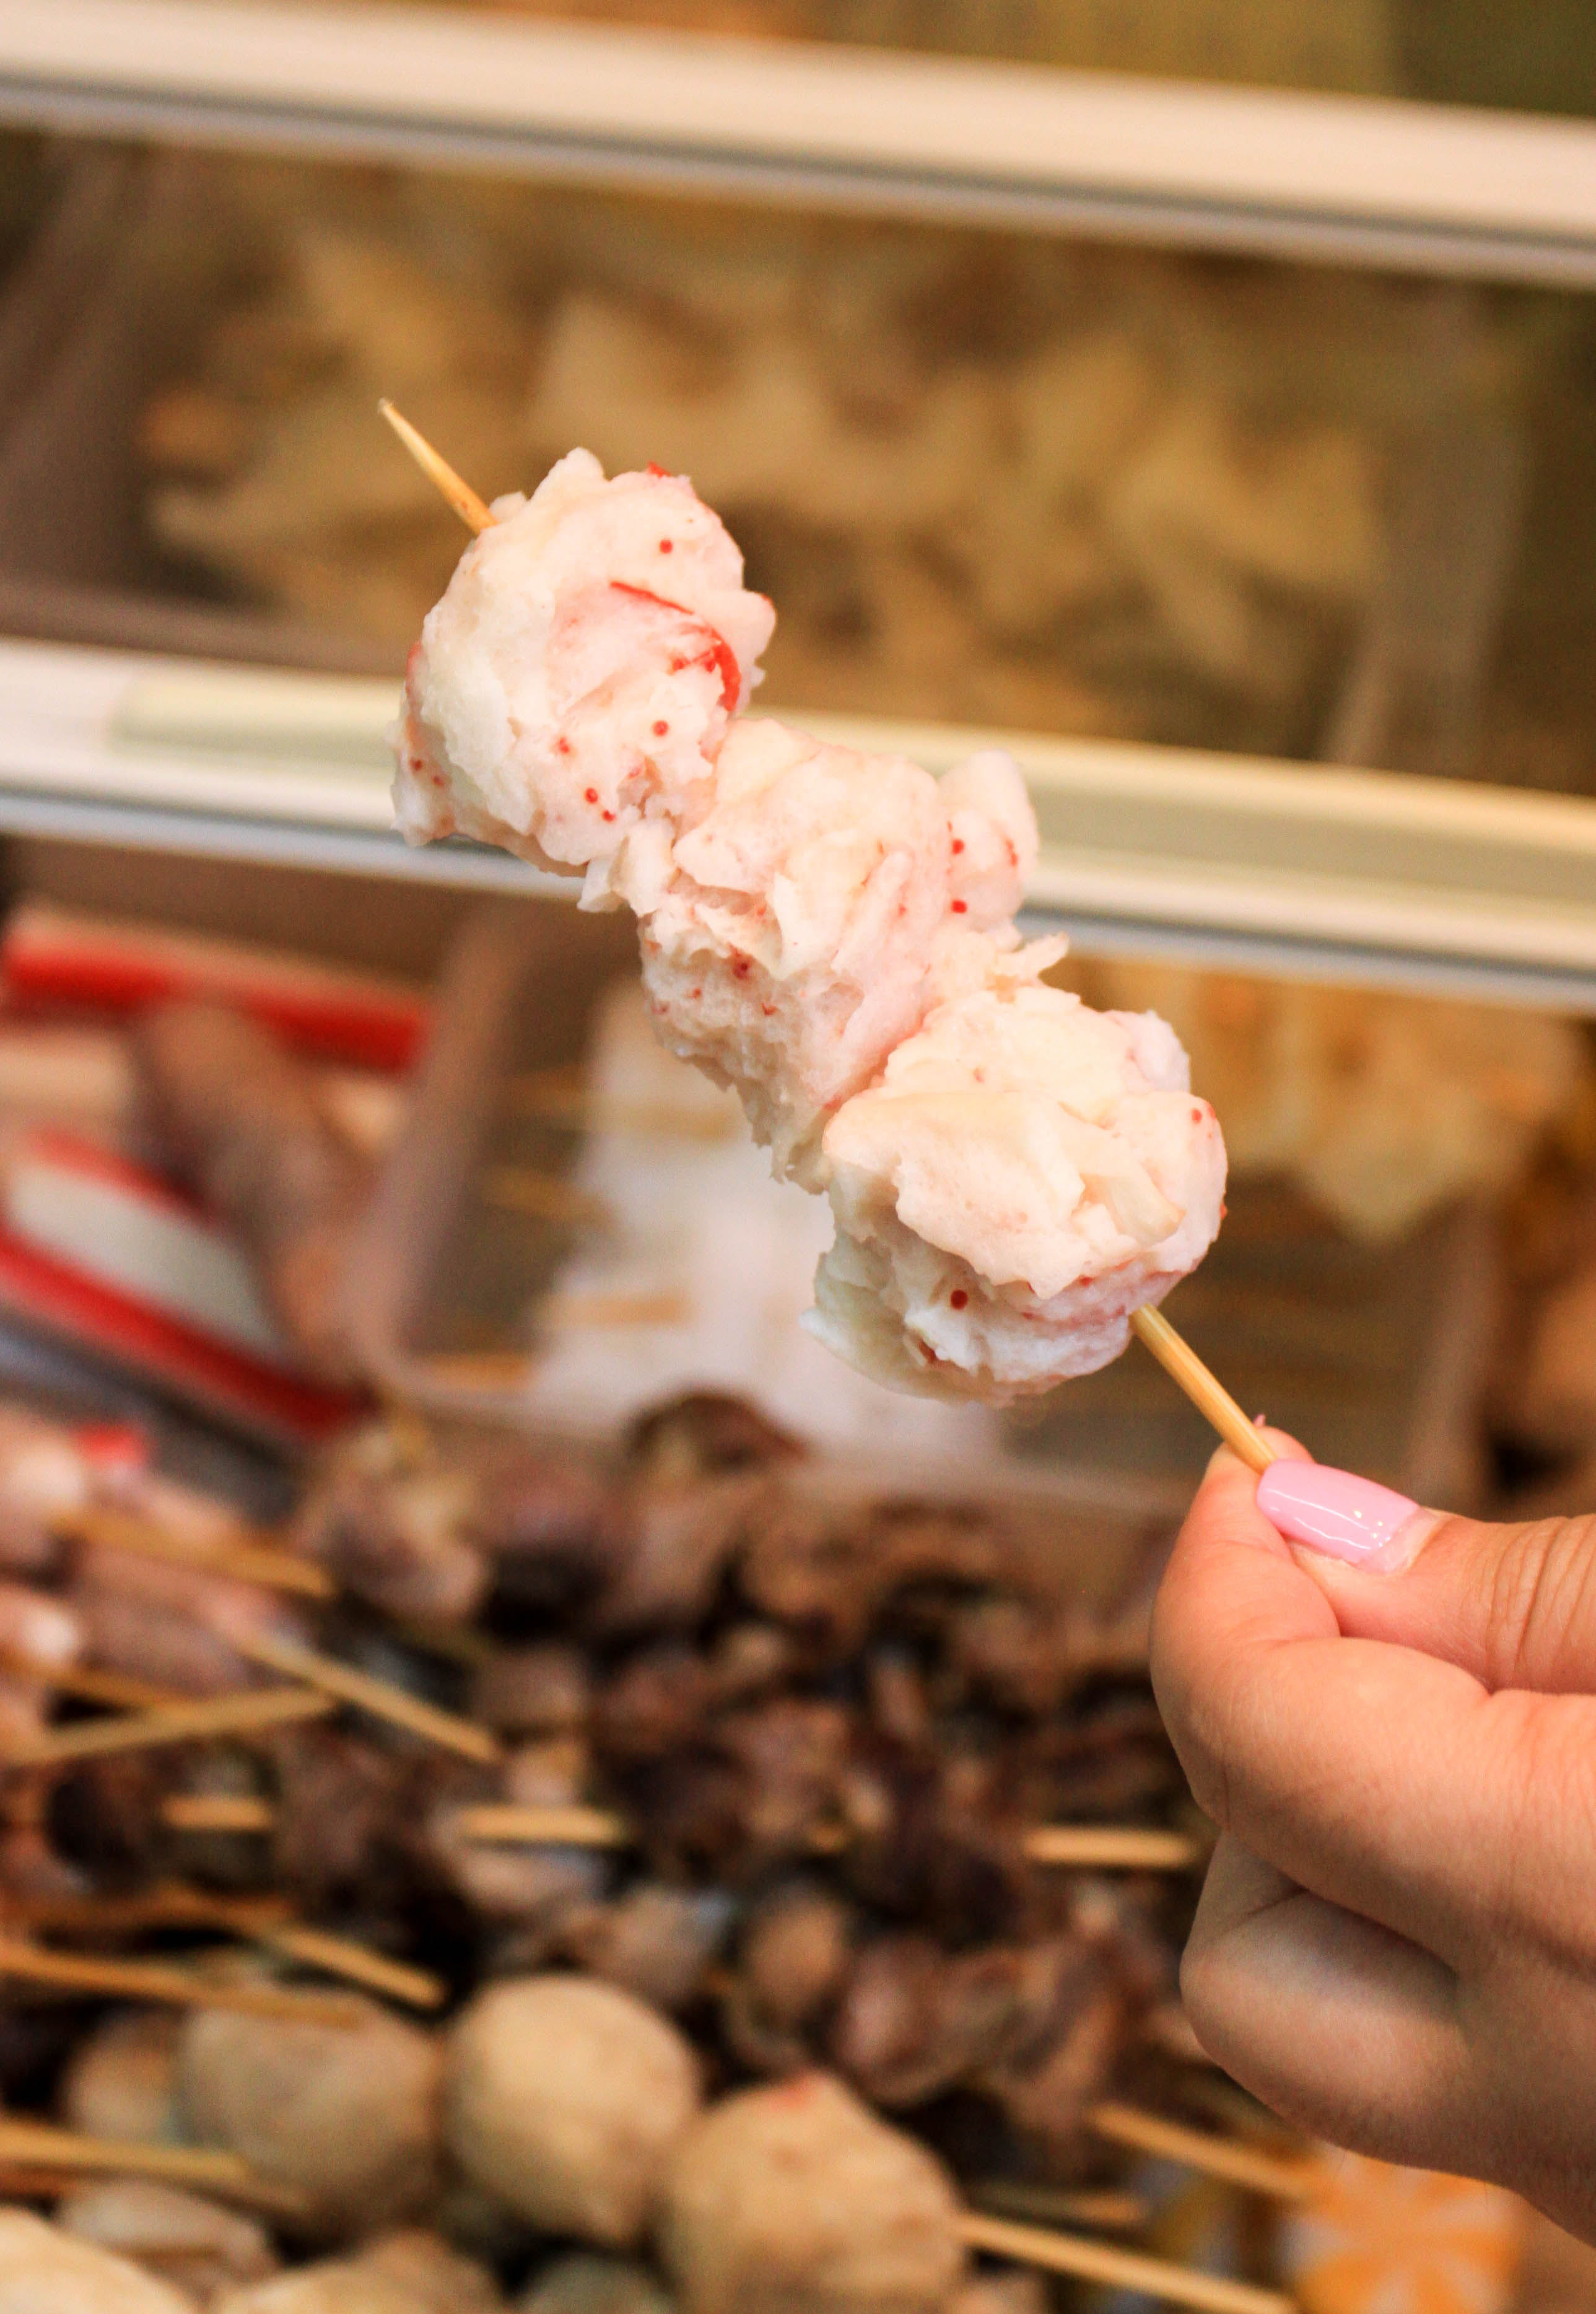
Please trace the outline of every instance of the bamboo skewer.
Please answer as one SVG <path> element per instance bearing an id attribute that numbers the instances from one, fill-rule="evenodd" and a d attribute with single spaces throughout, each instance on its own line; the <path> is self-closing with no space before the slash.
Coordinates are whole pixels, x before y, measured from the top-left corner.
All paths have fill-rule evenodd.
<path id="1" fill-rule="evenodd" d="M 1106 2230 L 1133 2231 L 1146 2225 L 1152 2212 L 1143 2195 L 1115 2188 L 1067 2188 L 1000 2178 L 978 2182 L 966 2189 L 978 2212 L 1044 2226 L 1085 2226 Z"/>
<path id="2" fill-rule="evenodd" d="M 1233 2139 L 1219 2137 L 1112 2100 L 1089 2107 L 1085 2121 L 1093 2133 L 1107 2142 L 1176 2163 L 1276 2200 L 1295 2201 L 1306 2198 L 1312 2190 L 1315 2176 L 1312 2163 L 1270 2155 Z"/>
<path id="3" fill-rule="evenodd" d="M 321 1599 L 331 1599 L 336 1587 L 323 1568 L 264 1542 L 243 1542 L 199 1547 L 172 1535 L 151 1522 L 115 1510 L 92 1508 L 63 1515 L 52 1523 L 52 1532 L 64 1541 L 123 1550 L 177 1565 L 188 1570 Z"/>
<path id="4" fill-rule="evenodd" d="M 0 2162 L 25 2164 L 60 2173 L 136 2176 L 190 2186 L 283 2216 L 303 2215 L 304 2205 L 302 2196 L 258 2177 L 238 2155 L 224 2150 L 99 2139 L 48 2124 L 0 2117 Z"/>
<path id="5" fill-rule="evenodd" d="M 1230 1448 L 1261 1475 L 1277 1457 L 1276 1451 L 1263 1439 L 1234 1399 L 1159 1312 L 1144 1307 L 1131 1313 L 1130 1327 Z M 490 508 L 387 399 L 382 400 L 378 409 L 419 465 L 468 527 L 479 535 L 497 520 Z"/>
<path id="6" fill-rule="evenodd" d="M 613 1214 L 600 1197 L 562 1177 L 516 1165 L 503 1165 L 489 1169 L 482 1180 L 481 1193 L 486 1202 L 501 1209 L 560 1224 L 606 1231 L 613 1226 Z"/>
<path id="7" fill-rule="evenodd" d="M 1026 1857 L 1041 1866 L 1077 1869 L 1179 1871 L 1203 1860 L 1203 1844 L 1187 1834 L 1151 1827 L 1087 1824 L 1037 1826 L 1023 1836 Z M 636 1834 L 623 1818 L 612 1811 L 582 1804 L 536 1806 L 481 1802 L 458 1808 L 452 1827 L 468 1843 L 482 1845 L 560 1846 L 607 1850 L 632 1845 Z M 162 1803 L 163 1819 L 173 1829 L 192 1832 L 269 1832 L 276 1815 L 270 1802 L 248 1796 L 177 1795 Z M 848 1843 L 844 1826 L 818 1827 L 813 1845 L 819 1853 L 839 1850 Z"/>
<path id="8" fill-rule="evenodd" d="M 154 1928 L 211 1925 L 224 1908 L 229 1923 L 251 1934 L 291 1921 L 293 1915 L 289 1901 L 277 1894 L 223 1900 L 176 1881 L 161 1881 L 129 1894 L 94 1894 L 11 1898 L 5 1909 L 32 1930 L 66 1935 L 120 1935 Z"/>
<path id="9" fill-rule="evenodd" d="M 385 397 L 378 402 L 379 411 L 428 477 L 467 526 L 479 534 L 496 520 L 489 508 Z"/>
<path id="10" fill-rule="evenodd" d="M 586 1292 L 568 1291 L 548 1294 L 535 1308 L 536 1325 L 545 1332 L 576 1332 L 633 1327 L 668 1326 L 686 1323 L 693 1314 L 691 1298 L 684 1294 L 665 1291 L 651 1294 L 594 1291 Z"/>
<path id="11" fill-rule="evenodd" d="M 446 1983 L 434 1974 L 373 1951 L 366 1946 L 297 1921 L 286 1900 L 278 1897 L 224 1899 L 179 1882 L 169 1882 L 128 1897 L 77 1897 L 18 1903 L 17 1914 L 34 1929 L 110 1934 L 160 1927 L 213 1927 L 423 2010 L 438 2008 L 447 1997 Z"/>
<path id="12" fill-rule="evenodd" d="M 502 1746 L 487 1729 L 415 1698 L 392 1683 L 375 1678 L 340 1661 L 286 1640 L 261 1634 L 233 1644 L 249 1659 L 322 1691 L 324 1695 L 355 1706 L 476 1761 L 491 1764 L 502 1759 Z"/>
<path id="13" fill-rule="evenodd" d="M 487 1845 L 542 1845 L 613 1849 L 632 1845 L 634 1834 L 623 1819 L 611 1811 L 581 1805 L 530 1807 L 497 1804 L 481 1804 L 461 1807 L 453 1818 L 453 1828 L 468 1842 Z"/>
<path id="14" fill-rule="evenodd" d="M 1201 2314 L 1294 2314 L 1294 2301 L 1283 2293 L 1209 2274 L 1098 2241 L 967 2212 L 958 2223 L 966 2246 L 992 2255 L 1198 2310 Z"/>
<path id="15" fill-rule="evenodd" d="M 154 1963 L 119 1961 L 48 1950 L 14 1939 L 0 1938 L 0 1979 L 8 1977 L 70 1991 L 180 2006 L 231 2009 L 278 2021 L 313 2022 L 345 2028 L 357 2027 L 364 2018 L 353 2002 L 333 1996 L 287 1991 L 269 1986 L 209 1982 L 181 1968 Z"/>
<path id="16" fill-rule="evenodd" d="M 0 1664 L 6 1673 L 75 1700 L 101 1704 L 114 1709 L 138 1710 L 163 1709 L 181 1706 L 192 1700 L 178 1691 L 163 1688 L 128 1675 L 75 1665 L 46 1667 L 11 1651 L 0 1652 Z"/>
<path id="17" fill-rule="evenodd" d="M 1260 1476 L 1278 1457 L 1278 1451 L 1265 1438 L 1229 1392 L 1158 1310 L 1145 1305 L 1130 1314 L 1131 1329 L 1236 1455 Z"/>
<path id="18" fill-rule="evenodd" d="M 516 1113 L 577 1131 L 673 1137 L 721 1144 L 733 1137 L 733 1124 L 724 1112 L 657 1101 L 637 1101 L 590 1092 L 579 1068 L 556 1066 L 513 1079 L 506 1088 L 506 1100 Z"/>
<path id="19" fill-rule="evenodd" d="M 416 2009 L 429 2010 L 441 2007 L 447 1996 L 447 1985 L 435 1974 L 374 1952 L 355 1941 L 297 1923 L 246 1931 L 259 1941 L 307 1965 L 359 1984 Z"/>
<path id="20" fill-rule="evenodd" d="M 1040 1865 L 1079 1868 L 1181 1870 L 1202 1859 L 1202 1845 L 1187 1835 L 1151 1827 L 1087 1825 L 1039 1825 L 1023 1836 L 1026 1857 Z M 609 1850 L 631 1845 L 636 1835 L 622 1817 L 610 1811 L 586 1806 L 534 1806 L 487 1803 L 461 1807 L 453 1822 L 461 1837 L 474 1844 L 574 1846 Z M 820 1853 L 838 1852 L 849 1843 L 845 1826 L 817 1826 L 810 1847 Z"/>
<path id="21" fill-rule="evenodd" d="M 333 1708 L 326 1696 L 304 1685 L 287 1689 L 255 1690 L 54 1728 L 0 1756 L 0 1770 L 31 1768 L 110 1753 L 220 1736 L 245 1734 L 294 1721 L 323 1716 Z"/>
<path id="22" fill-rule="evenodd" d="M 171 1829 L 192 1833 L 267 1833 L 274 1827 L 276 1812 L 271 1802 L 255 1796 L 226 1794 L 170 1795 L 162 1804 L 162 1819 Z"/>
<path id="23" fill-rule="evenodd" d="M 1203 1860 L 1204 1845 L 1188 1834 L 1153 1827 L 1060 1824 L 1036 1826 L 1024 1836 L 1023 1848 L 1027 1859 L 1040 1865 L 1079 1868 L 1177 1871 L 1187 1868 Z"/>

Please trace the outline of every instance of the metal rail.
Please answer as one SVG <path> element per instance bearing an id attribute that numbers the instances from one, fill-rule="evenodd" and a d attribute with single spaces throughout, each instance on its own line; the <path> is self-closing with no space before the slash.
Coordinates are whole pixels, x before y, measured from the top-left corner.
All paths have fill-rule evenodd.
<path id="1" fill-rule="evenodd" d="M 410 5 L 287 7 L 257 0 L 9 0 L 0 13 L 0 119 L 75 130 L 508 172 L 1443 274 L 1578 287 L 1596 286 L 1596 125 L 1390 101 L 1195 85 L 937 57 L 515 21 Z"/>

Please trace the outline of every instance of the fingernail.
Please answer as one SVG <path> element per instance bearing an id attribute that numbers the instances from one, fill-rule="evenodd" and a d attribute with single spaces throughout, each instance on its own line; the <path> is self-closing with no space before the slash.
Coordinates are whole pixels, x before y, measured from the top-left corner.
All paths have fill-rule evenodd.
<path id="1" fill-rule="evenodd" d="M 1346 1563 L 1387 1573 L 1406 1566 L 1422 1542 L 1430 1515 L 1410 1498 L 1355 1474 L 1301 1461 L 1281 1460 L 1271 1465 L 1259 1479 L 1257 1493 L 1258 1507 L 1284 1537 Z"/>

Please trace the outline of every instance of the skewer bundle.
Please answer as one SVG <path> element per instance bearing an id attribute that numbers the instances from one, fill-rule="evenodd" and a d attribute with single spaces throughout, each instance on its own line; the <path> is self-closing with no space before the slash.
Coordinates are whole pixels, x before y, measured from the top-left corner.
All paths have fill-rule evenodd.
<path id="1" fill-rule="evenodd" d="M 1274 2196 L 1298 2188 L 1286 2166 L 1137 2102 L 1178 2097 L 1188 2061 L 1160 2058 L 1153 2026 L 1204 1841 L 1180 1816 L 1180 1781 L 1144 1697 L 1139 1602 L 1107 1620 L 1037 1589 L 992 1523 L 968 1513 L 836 1500 L 751 1412 L 713 1400 L 655 1418 L 614 1481 L 524 1455 L 454 1471 L 407 1429 L 395 1444 L 357 1439 L 335 1455 L 287 1536 L 250 1536 L 244 1568 L 209 1557 L 205 1579 L 248 1580 L 277 1620 L 231 1623 L 238 1686 L 181 1700 L 132 1666 L 70 1665 L 46 1685 L 70 1716 L 13 1747 L 0 1802 L 13 1825 L 41 1827 L 78 1893 L 13 1892 L 0 1973 L 26 2003 L 97 1994 L 169 2014 L 184 2053 L 208 2018 L 218 2033 L 313 2036 L 319 2071 L 367 2045 L 373 2015 L 444 2016 L 476 1982 L 604 1982 L 673 2010 L 716 2084 L 838 2066 L 913 2134 L 969 2098 L 990 2115 L 957 2239 L 967 2250 L 1156 2288 L 1173 2301 L 1262 2314 L 1277 2301 L 1170 2268 L 1107 2238 L 1125 2203 L 1107 2180 L 1126 2146 L 1197 2163 Z M 47 2200 L 77 2174 L 156 2176 L 160 2152 L 83 2128 L 0 2141 L 9 2190 Z M 376 1603 L 414 1590 L 446 1538 L 415 1514 L 417 1488 L 483 1559 L 471 1615 L 411 1623 Z M 297 2182 L 219 2106 L 221 2135 L 199 2150 L 244 2165 L 192 2184 L 290 2229 Z M 997 1772 L 983 1797 L 924 1776 L 956 1725 L 986 1731 L 957 1773 Z M 1051 2141 L 1033 2189 L 1083 2213 L 1072 2227 L 1036 2223 L 1001 2199 Z M 1049 2120 L 1036 2084 L 1047 2047 L 1073 2050 L 1080 2087 Z M 62 1522 L 69 1569 L 125 1550 L 114 1525 Z M 395 2046 L 425 2072 L 454 2039 L 409 2026 Z M 831 1978 L 807 2004 L 799 1987 L 819 1941 L 832 1943 Z M 904 2010 L 895 2043 L 873 2045 L 866 2024 L 884 2000 Z M 1010 2019 L 995 2039 L 969 2036 L 995 1998 Z M 272 1583 L 277 1558 L 308 1569 L 312 1583 Z"/>

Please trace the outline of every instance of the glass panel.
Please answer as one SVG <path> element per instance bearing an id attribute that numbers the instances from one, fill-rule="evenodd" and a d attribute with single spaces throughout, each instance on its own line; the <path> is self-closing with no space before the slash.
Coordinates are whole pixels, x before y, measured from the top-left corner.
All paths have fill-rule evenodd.
<path id="1" fill-rule="evenodd" d="M 1595 778 L 1596 348 L 1588 300 L 1263 261 L 1181 256 L 1041 236 L 356 168 L 85 151 L 72 165 L 129 172 L 50 278 L 48 317 L 7 316 L 31 398 L 0 437 L 0 574 L 105 588 L 146 605 L 145 625 L 110 631 L 148 640 L 150 603 L 227 609 L 210 649 L 394 670 L 460 552 L 460 528 L 375 418 L 388 393 L 486 494 L 528 485 L 578 441 L 614 468 L 656 462 L 689 473 L 729 524 L 780 616 L 761 703 L 1373 765 L 1584 791 Z"/>
<path id="2" fill-rule="evenodd" d="M 1362 275 L 1077 245 L 1050 239 L 368 172 L 190 161 L 163 164 L 129 235 L 165 263 L 175 245 L 190 286 L 165 299 L 154 381 L 130 413 L 146 577 L 346 632 L 399 658 L 457 554 L 459 530 L 373 420 L 375 397 L 388 392 L 486 493 L 530 482 L 577 440 L 613 467 L 657 462 L 688 473 L 726 517 L 780 614 L 765 702 L 1315 756 L 1329 743 L 1371 616 L 1405 480 L 1424 459 L 1450 512 L 1459 439 L 1485 462 L 1486 505 L 1464 559 L 1501 558 L 1528 354 L 1523 305 Z M 128 268 L 102 293 L 128 296 Z"/>

